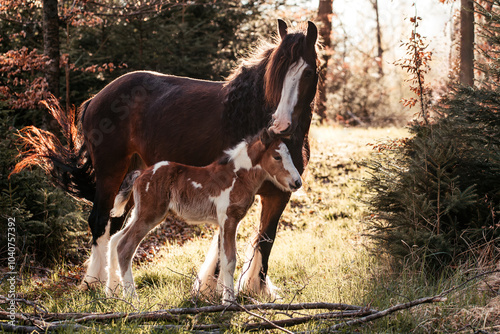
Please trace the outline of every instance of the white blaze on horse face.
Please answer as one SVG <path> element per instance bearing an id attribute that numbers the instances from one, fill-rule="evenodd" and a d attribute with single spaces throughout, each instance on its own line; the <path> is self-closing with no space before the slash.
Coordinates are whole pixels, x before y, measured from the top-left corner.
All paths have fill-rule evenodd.
<path id="1" fill-rule="evenodd" d="M 299 87 L 300 78 L 308 65 L 301 57 L 297 62 L 291 65 L 285 77 L 281 94 L 281 98 L 277 108 L 272 117 L 274 121 L 272 126 L 269 129 L 275 133 L 280 133 L 288 129 L 292 122 L 292 115 L 295 107 L 298 101 Z"/>
<path id="2" fill-rule="evenodd" d="M 287 177 L 287 181 L 286 179 L 288 185 L 295 185 L 297 181 L 301 181 L 301 177 L 300 174 L 293 163 L 291 156 L 287 147 L 284 143 L 280 143 L 279 148 L 277 151 L 280 155 L 282 158 L 282 163 L 285 170 L 289 173 L 289 177 Z M 293 189 L 289 189 L 287 190 L 291 190 Z M 298 189 L 294 189 L 292 190 L 296 190 Z"/>
<path id="3" fill-rule="evenodd" d="M 152 175 L 154 175 L 156 172 L 160 167 L 169 165 L 169 162 L 167 161 L 163 161 L 156 163 L 154 166 Z"/>
<path id="4" fill-rule="evenodd" d="M 233 160 L 235 167 L 235 171 L 236 171 L 243 168 L 248 170 L 248 169 L 252 168 L 252 163 L 247 151 L 248 147 L 248 143 L 245 141 L 243 141 L 235 147 L 231 149 L 225 151 L 225 153 L 229 155 L 232 162 Z"/>

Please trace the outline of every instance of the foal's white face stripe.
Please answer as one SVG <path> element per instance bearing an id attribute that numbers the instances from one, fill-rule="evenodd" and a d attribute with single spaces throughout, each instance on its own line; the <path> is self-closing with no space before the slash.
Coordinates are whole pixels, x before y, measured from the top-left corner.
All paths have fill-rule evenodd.
<path id="1" fill-rule="evenodd" d="M 290 154 L 288 148 L 284 143 L 280 143 L 279 148 L 277 151 L 280 155 L 282 158 L 282 162 L 284 167 L 292 176 L 296 176 L 300 174 L 299 173 L 294 165 Z"/>
<path id="2" fill-rule="evenodd" d="M 285 77 L 281 94 L 281 98 L 275 113 L 273 115 L 274 122 L 272 128 L 276 134 L 285 130 L 286 130 L 291 123 L 291 117 L 298 100 L 299 86 L 300 79 L 304 71 L 308 65 L 301 57 L 297 62 L 291 65 Z"/>
<path id="3" fill-rule="evenodd" d="M 279 148 L 277 151 L 280 155 L 282 157 L 282 161 L 283 167 L 287 170 L 290 175 L 290 182 L 300 179 L 300 174 L 293 163 L 291 156 L 287 147 L 284 143 L 280 143 Z"/>
<path id="4" fill-rule="evenodd" d="M 162 161 L 157 163 L 154 165 L 153 172 L 153 176 L 156 172 L 160 167 L 169 165 L 169 162 L 167 161 Z"/>
<path id="5" fill-rule="evenodd" d="M 230 157 L 231 161 L 233 161 L 235 166 L 235 171 L 238 171 L 240 169 L 248 169 L 252 168 L 252 163 L 247 151 L 248 145 L 246 141 L 242 141 L 242 142 L 232 149 L 227 150 L 225 151 Z"/>

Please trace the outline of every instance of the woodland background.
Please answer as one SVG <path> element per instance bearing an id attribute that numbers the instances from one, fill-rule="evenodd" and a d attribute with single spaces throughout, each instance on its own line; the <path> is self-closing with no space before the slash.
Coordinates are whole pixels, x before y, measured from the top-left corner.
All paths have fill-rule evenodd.
<path id="1" fill-rule="evenodd" d="M 76 201 L 54 187 L 40 169 L 26 170 L 9 178 L 21 149 L 18 136 L 22 128 L 33 125 L 52 132 L 64 139 L 42 101 L 69 110 L 78 106 L 119 75 L 135 70 L 146 70 L 210 80 L 223 80 L 235 66 L 259 41 L 275 34 L 276 18 L 285 18 L 293 25 L 309 19 L 319 24 L 321 39 L 321 78 L 313 125 L 336 131 L 340 128 L 408 127 L 408 136 L 373 143 L 372 153 L 360 163 L 367 172 L 361 175 L 363 195 L 355 200 L 362 205 L 363 234 L 368 235 L 373 248 L 386 254 L 395 273 L 405 269 L 442 279 L 459 270 L 470 275 L 498 268 L 500 256 L 500 60 L 500 0 L 433 1 L 426 8 L 446 9 L 450 14 L 441 41 L 430 41 L 420 32 L 427 22 L 419 14 L 421 2 L 386 3 L 380 0 L 355 1 L 363 15 L 356 25 L 353 16 L 342 16 L 342 9 L 354 5 L 353 1 L 328 0 L 313 4 L 297 1 L 174 1 L 158 0 L 127 2 L 112 0 L 0 0 L 0 214 L 6 226 L 8 217 L 16 217 L 18 266 L 32 274 L 33 267 L 55 268 L 62 263 L 80 265 L 88 254 L 89 238 L 87 223 L 89 204 Z M 206 230 L 193 231 L 176 221 L 158 239 L 180 244 L 194 233 L 203 236 Z M 410 14 L 402 21 L 398 10 L 392 12 L 403 24 L 396 26 L 385 10 L 392 5 Z M 0 236 L 0 260 L 5 266 L 7 257 L 6 234 Z M 428 44 L 446 46 L 439 56 Z M 491 282 L 489 293 L 500 288 Z"/>

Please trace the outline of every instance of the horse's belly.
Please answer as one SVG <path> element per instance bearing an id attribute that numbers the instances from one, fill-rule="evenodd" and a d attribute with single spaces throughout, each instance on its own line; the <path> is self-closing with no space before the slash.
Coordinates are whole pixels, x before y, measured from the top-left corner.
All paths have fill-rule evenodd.
<path id="1" fill-rule="evenodd" d="M 175 201 L 171 201 L 169 208 L 171 210 L 180 217 L 186 220 L 187 223 L 192 225 L 207 224 L 217 224 L 217 219 L 213 207 L 207 202 L 193 200 L 189 202 L 184 201 L 182 202 Z"/>

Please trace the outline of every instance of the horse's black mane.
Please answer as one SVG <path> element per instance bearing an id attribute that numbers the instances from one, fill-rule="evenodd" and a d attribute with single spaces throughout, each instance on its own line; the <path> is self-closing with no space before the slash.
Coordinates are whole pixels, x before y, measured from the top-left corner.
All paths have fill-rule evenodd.
<path id="1" fill-rule="evenodd" d="M 224 104 L 225 108 L 224 118 L 225 128 L 229 130 L 228 139 L 230 146 L 234 145 L 242 138 L 255 134 L 261 129 L 270 125 L 271 121 L 271 116 L 277 105 L 276 99 L 270 101 L 269 95 L 280 94 L 283 80 L 290 65 L 299 59 L 305 43 L 305 32 L 296 32 L 298 33 L 287 34 L 284 39 L 273 44 L 265 44 L 260 51 L 243 61 L 239 67 L 235 69 L 229 77 L 225 87 L 227 94 Z M 276 86 L 271 94 L 265 90 L 269 82 Z M 265 74 L 269 67 L 274 76 L 266 81 Z"/>

